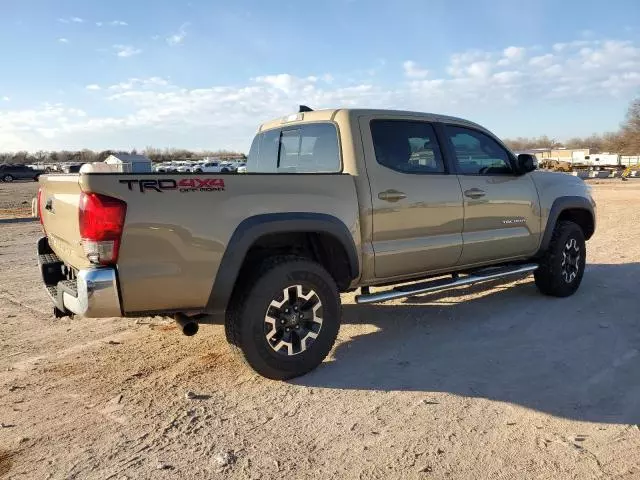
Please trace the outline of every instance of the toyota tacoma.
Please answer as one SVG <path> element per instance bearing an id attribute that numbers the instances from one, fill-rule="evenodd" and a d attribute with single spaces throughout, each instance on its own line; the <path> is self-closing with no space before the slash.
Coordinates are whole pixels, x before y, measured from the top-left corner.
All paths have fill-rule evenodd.
<path id="1" fill-rule="evenodd" d="M 305 107 L 298 113 L 263 124 L 252 142 L 245 175 L 214 173 L 116 173 L 86 165 L 78 175 L 42 175 L 36 208 L 45 234 L 36 245 L 43 282 L 53 300 L 55 316 L 128 317 L 159 315 L 174 317 L 187 335 L 195 334 L 199 324 L 223 321 L 229 343 L 255 371 L 269 378 L 284 379 L 302 375 L 320 364 L 333 347 L 341 321 L 340 293 L 357 290 L 356 303 L 381 302 L 496 279 L 533 274 L 537 288 L 542 294 L 565 298 L 578 290 L 585 268 L 585 243 L 595 231 L 595 204 L 588 186 L 578 177 L 536 170 L 536 158 L 528 154 L 514 155 L 496 136 L 476 123 L 448 116 L 402 111 L 342 109 L 312 111 Z"/>

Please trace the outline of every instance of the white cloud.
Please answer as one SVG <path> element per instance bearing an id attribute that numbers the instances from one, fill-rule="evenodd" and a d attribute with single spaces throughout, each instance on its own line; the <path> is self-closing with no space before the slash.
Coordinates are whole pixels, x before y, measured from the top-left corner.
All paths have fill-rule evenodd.
<path id="1" fill-rule="evenodd" d="M 473 50 L 465 52 L 453 54 L 450 59 L 450 63 L 447 69 L 447 73 L 454 77 L 463 77 L 467 75 L 469 66 L 471 64 L 478 61 L 486 61 L 492 58 L 492 54 L 489 52 L 485 52 L 477 50 Z"/>
<path id="2" fill-rule="evenodd" d="M 414 79 L 419 79 L 427 77 L 429 74 L 429 70 L 419 68 L 416 62 L 408 60 L 403 63 L 404 72 L 406 77 Z"/>
<path id="3" fill-rule="evenodd" d="M 117 27 L 118 26 L 128 26 L 128 23 L 124 21 L 118 20 L 113 20 L 115 21 L 105 22 L 101 22 L 103 21 L 96 22 L 96 26 L 101 27 L 105 25 Z"/>
<path id="4" fill-rule="evenodd" d="M 546 68 L 542 71 L 543 74 L 551 76 L 556 75 L 560 75 L 563 71 L 562 67 L 558 64 L 554 64 Z"/>
<path id="5" fill-rule="evenodd" d="M 189 25 L 189 23 L 185 21 L 180 27 L 178 32 L 166 38 L 167 43 L 171 46 L 179 45 L 183 43 L 187 35 L 186 29 Z"/>
<path id="6" fill-rule="evenodd" d="M 65 44 L 69 43 L 69 40 L 66 38 L 58 38 L 58 42 L 61 43 Z"/>
<path id="7" fill-rule="evenodd" d="M 95 147 L 90 139 L 106 148 L 106 137 L 112 142 L 133 137 L 141 144 L 159 143 L 163 146 L 196 137 L 210 147 L 244 148 L 259 122 L 295 111 L 297 105 L 306 104 L 314 108 L 337 107 L 372 107 L 454 112 L 462 116 L 471 115 L 479 108 L 498 107 L 515 103 L 555 101 L 559 99 L 580 101 L 624 96 L 631 98 L 640 88 L 640 44 L 628 41 L 594 40 L 585 45 L 582 40 L 568 42 L 560 49 L 554 47 L 540 48 L 533 58 L 515 55 L 520 60 L 507 66 L 501 64 L 507 50 L 462 52 L 452 55 L 445 72 L 430 72 L 428 77 L 408 76 L 406 63 L 395 72 L 407 80 L 390 85 L 369 76 L 364 68 L 358 75 L 338 76 L 313 72 L 300 76 L 284 73 L 258 76 L 238 85 L 201 84 L 194 88 L 174 83 L 163 77 L 130 78 L 111 85 L 88 84 L 85 88 L 109 103 L 109 115 L 76 109 L 71 105 L 52 104 L 27 110 L 0 111 L 0 141 L 6 141 L 2 148 L 44 148 L 80 142 L 80 146 Z M 116 45 L 117 52 L 136 51 L 133 47 Z M 409 71 L 420 70 L 416 64 L 409 64 Z M 128 146 L 119 142 L 112 147 Z"/>
<path id="8" fill-rule="evenodd" d="M 58 18 L 58 22 L 67 24 L 72 23 L 84 23 L 84 21 L 82 18 L 78 17 L 70 17 L 68 18 Z"/>
<path id="9" fill-rule="evenodd" d="M 260 84 L 264 84 L 287 93 L 299 88 L 304 87 L 308 90 L 312 89 L 317 81 L 317 77 L 311 76 L 304 78 L 299 78 L 289 74 L 279 74 L 277 75 L 270 75 L 257 77 L 253 80 Z"/>
<path id="10" fill-rule="evenodd" d="M 498 66 L 505 66 L 519 62 L 523 59 L 525 55 L 526 49 L 522 47 L 511 46 L 506 48 L 502 52 L 502 58 L 496 62 Z"/>
<path id="11" fill-rule="evenodd" d="M 477 78 L 484 78 L 488 76 L 492 68 L 491 63 L 486 61 L 476 62 L 471 63 L 467 69 L 467 72 L 469 76 Z"/>
<path id="12" fill-rule="evenodd" d="M 146 79 L 132 78 L 126 81 L 111 85 L 106 90 L 120 92 L 122 91 L 131 90 L 135 87 L 148 88 L 169 86 L 169 82 L 167 80 L 160 77 L 151 77 Z"/>
<path id="13" fill-rule="evenodd" d="M 132 46 L 126 45 L 113 45 L 112 48 L 116 51 L 116 55 L 123 58 L 130 57 L 141 53 L 143 51 Z"/>
<path id="14" fill-rule="evenodd" d="M 616 95 L 622 90 L 637 88 L 640 86 L 640 73 L 636 71 L 632 72 L 628 72 L 620 74 L 614 74 L 610 76 L 602 82 L 602 87 L 609 89 Z"/>
<path id="15" fill-rule="evenodd" d="M 53 124 L 53 135 L 57 135 L 61 129 L 78 122 L 87 114 L 83 111 L 73 108 L 68 108 L 59 103 L 53 104 L 46 103 L 37 108 L 21 110 L 0 112 L 0 140 L 3 150 L 31 150 L 35 148 L 33 142 L 43 136 L 40 130 L 50 128 Z"/>
<path id="16" fill-rule="evenodd" d="M 10 97 L 6 96 L 3 96 L 2 99 L 4 102 L 9 102 L 11 100 Z"/>
<path id="17" fill-rule="evenodd" d="M 554 63 L 555 58 L 553 54 L 544 54 L 546 55 L 537 56 L 530 59 L 529 64 L 536 67 L 548 67 Z"/>
<path id="18" fill-rule="evenodd" d="M 510 83 L 519 79 L 524 75 L 519 71 L 505 71 L 494 74 L 492 78 L 500 83 Z"/>
<path id="19" fill-rule="evenodd" d="M 525 51 L 525 49 L 521 47 L 510 46 L 505 49 L 504 48 L 503 54 L 505 58 L 512 60 L 517 60 L 521 59 L 524 55 Z"/>

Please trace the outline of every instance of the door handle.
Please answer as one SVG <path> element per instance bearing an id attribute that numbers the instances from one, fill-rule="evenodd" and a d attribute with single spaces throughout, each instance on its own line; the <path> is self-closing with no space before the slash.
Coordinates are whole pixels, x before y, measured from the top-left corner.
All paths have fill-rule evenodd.
<path id="1" fill-rule="evenodd" d="M 467 197 L 474 199 L 480 198 L 486 195 L 486 193 L 482 190 L 477 188 L 474 188 L 464 191 L 464 195 Z"/>
<path id="2" fill-rule="evenodd" d="M 49 211 L 53 211 L 53 205 L 52 200 L 50 197 L 48 200 L 47 198 L 45 205 L 45 209 Z"/>
<path id="3" fill-rule="evenodd" d="M 408 196 L 403 192 L 398 191 L 391 189 L 392 190 L 387 190 L 379 193 L 378 196 L 379 199 L 391 202 L 395 202 L 405 198 Z"/>

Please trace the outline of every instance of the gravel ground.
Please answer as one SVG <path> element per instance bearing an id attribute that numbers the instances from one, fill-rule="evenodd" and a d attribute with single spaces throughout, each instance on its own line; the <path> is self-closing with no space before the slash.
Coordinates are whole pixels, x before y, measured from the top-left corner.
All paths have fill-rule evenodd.
<path id="1" fill-rule="evenodd" d="M 9 183 L 0 182 L 0 219 L 20 217 L 29 217 L 31 214 L 31 200 L 37 195 L 38 183 L 31 181 L 16 181 Z"/>
<path id="2" fill-rule="evenodd" d="M 640 344 L 638 284 L 640 267 L 640 182 L 617 181 L 594 185 L 599 208 L 597 233 L 588 244 L 588 268 L 580 292 L 566 300 L 539 296 L 530 278 L 483 288 L 467 288 L 374 306 L 354 306 L 352 295 L 344 295 L 344 322 L 333 355 L 316 371 L 292 382 L 273 382 L 251 374 L 229 352 L 221 325 L 204 326 L 195 338 L 182 337 L 171 322 L 160 318 L 54 321 L 35 267 L 34 242 L 40 232 L 37 223 L 0 224 L 0 441 L 0 478 L 104 479 L 295 478 L 453 478 L 457 479 L 510 478 L 640 479 Z"/>

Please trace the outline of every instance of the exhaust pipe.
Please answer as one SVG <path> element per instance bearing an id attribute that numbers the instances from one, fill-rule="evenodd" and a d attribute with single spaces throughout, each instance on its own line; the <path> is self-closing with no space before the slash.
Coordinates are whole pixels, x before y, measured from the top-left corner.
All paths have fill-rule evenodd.
<path id="1" fill-rule="evenodd" d="M 182 333 L 186 336 L 191 336 L 195 335 L 198 331 L 199 327 L 198 323 L 192 318 L 182 313 L 178 313 L 173 317 L 180 328 Z"/>

